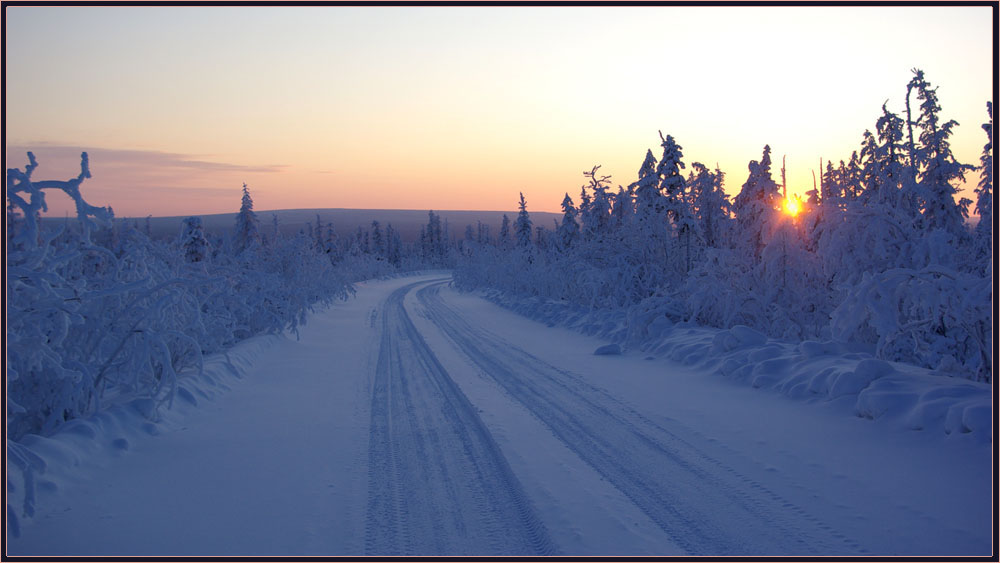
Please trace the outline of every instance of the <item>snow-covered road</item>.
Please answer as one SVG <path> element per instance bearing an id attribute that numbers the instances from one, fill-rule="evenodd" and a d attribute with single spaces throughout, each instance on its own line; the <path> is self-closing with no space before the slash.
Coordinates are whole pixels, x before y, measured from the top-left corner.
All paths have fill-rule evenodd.
<path id="1" fill-rule="evenodd" d="M 380 335 L 372 394 L 368 474 L 368 501 L 365 552 L 369 554 L 473 554 L 494 553 L 525 555 L 552 552 L 551 542 L 502 453 L 473 406 L 445 370 L 410 319 L 403 305 L 403 296 L 424 283 L 417 282 L 395 290 L 373 316 Z"/>
<path id="2" fill-rule="evenodd" d="M 527 320 L 476 297 L 453 291 L 442 274 L 360 284 L 357 297 L 312 316 L 300 337 L 258 343 L 244 378 L 210 401 L 193 397 L 143 432 L 130 432 L 111 420 L 95 422 L 97 433 L 68 433 L 33 445 L 49 464 L 39 481 L 38 513 L 9 544 L 8 554 L 89 555 L 684 555 L 988 555 L 992 544 L 991 447 L 848 417 L 830 403 L 796 401 L 640 354 L 593 356 L 601 340 Z M 88 441 L 112 441 L 126 434 L 128 448 L 88 448 Z"/>

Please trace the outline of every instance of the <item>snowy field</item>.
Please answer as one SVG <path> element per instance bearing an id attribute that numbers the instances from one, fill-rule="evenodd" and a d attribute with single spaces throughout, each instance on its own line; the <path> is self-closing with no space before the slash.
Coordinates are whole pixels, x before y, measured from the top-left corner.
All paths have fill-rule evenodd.
<path id="1" fill-rule="evenodd" d="M 28 436 L 18 450 L 37 469 L 28 476 L 12 465 L 8 504 L 33 504 L 34 517 L 18 519 L 19 538 L 8 532 L 8 555 L 176 556 L 327 555 L 946 555 L 990 555 L 994 532 L 990 429 L 974 428 L 984 386 L 942 395 L 939 425 L 916 431 L 905 416 L 863 417 L 856 412 L 863 385 L 849 393 L 829 393 L 835 381 L 825 376 L 822 397 L 809 398 L 776 384 L 783 373 L 850 365 L 844 384 L 869 376 L 850 353 L 815 353 L 816 364 L 774 361 L 791 352 L 773 344 L 739 341 L 739 331 L 715 331 L 699 349 L 743 357 L 726 370 L 702 357 L 686 361 L 676 352 L 685 335 L 618 355 L 593 355 L 610 340 L 521 316 L 475 295 L 453 291 L 445 273 L 358 284 L 357 296 L 311 315 L 296 337 L 255 337 L 206 362 L 204 375 L 184 377 L 172 407 L 150 422 L 141 401 L 67 424 L 52 438 Z M 866 383 L 894 380 L 881 372 Z"/>

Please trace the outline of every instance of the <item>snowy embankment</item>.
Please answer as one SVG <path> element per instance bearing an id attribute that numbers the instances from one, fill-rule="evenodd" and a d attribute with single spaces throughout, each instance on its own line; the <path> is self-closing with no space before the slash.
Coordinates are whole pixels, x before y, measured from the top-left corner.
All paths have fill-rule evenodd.
<path id="1" fill-rule="evenodd" d="M 176 395 L 167 408 L 156 408 L 152 399 L 136 399 L 124 404 L 117 404 L 83 419 L 74 419 L 64 424 L 50 437 L 28 434 L 18 442 L 7 440 L 8 462 L 7 466 L 6 503 L 8 529 L 15 537 L 19 535 L 20 519 L 34 517 L 36 506 L 48 496 L 58 494 L 59 484 L 77 481 L 80 473 L 98 471 L 112 459 L 119 457 L 137 443 L 175 427 L 204 399 L 213 400 L 231 389 L 233 383 L 243 378 L 258 358 L 285 336 L 261 335 L 239 342 L 227 351 L 205 358 L 202 373 L 190 372 L 179 378 Z"/>
<path id="2" fill-rule="evenodd" d="M 850 345 L 831 341 L 807 341 L 795 343 L 777 341 L 743 325 L 724 330 L 672 322 L 661 309 L 591 311 L 553 300 L 510 296 L 495 289 L 479 293 L 486 299 L 507 309 L 550 326 L 561 326 L 589 335 L 606 339 L 625 348 L 667 358 L 682 364 L 741 381 L 758 388 L 776 391 L 795 399 L 807 401 L 838 401 L 846 411 L 858 416 L 915 430 L 942 433 L 958 439 L 971 439 L 984 444 L 992 441 L 992 391 L 990 385 L 937 374 L 933 371 L 905 364 L 883 361 Z"/>

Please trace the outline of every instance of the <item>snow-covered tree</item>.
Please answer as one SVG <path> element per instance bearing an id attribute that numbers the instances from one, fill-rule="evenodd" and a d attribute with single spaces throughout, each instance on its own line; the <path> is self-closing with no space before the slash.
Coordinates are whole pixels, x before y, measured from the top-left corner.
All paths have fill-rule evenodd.
<path id="1" fill-rule="evenodd" d="M 510 221 L 508 216 L 504 213 L 502 220 L 499 236 L 499 240 L 498 242 L 501 249 L 507 249 L 511 247 L 511 242 Z"/>
<path id="2" fill-rule="evenodd" d="M 515 231 L 518 248 L 529 248 L 531 245 L 532 229 L 532 222 L 528 213 L 525 199 L 522 192 L 520 193 L 519 210 L 515 225 Z"/>
<path id="3" fill-rule="evenodd" d="M 889 203 L 911 217 L 915 217 L 918 207 L 912 184 L 908 180 L 903 127 L 904 123 L 900 117 L 889 111 L 884 103 L 882 107 L 882 114 L 876 123 L 878 142 L 874 155 L 873 184 L 870 189 L 876 190 L 866 200 Z"/>
<path id="4" fill-rule="evenodd" d="M 377 220 L 373 220 L 371 227 L 371 233 L 372 251 L 376 256 L 383 257 L 387 256 L 387 250 L 381 227 Z"/>
<path id="5" fill-rule="evenodd" d="M 337 237 L 335 228 L 333 222 L 328 222 L 326 228 L 326 232 L 324 238 L 323 248 L 325 253 L 330 254 L 335 254 L 337 250 Z"/>
<path id="6" fill-rule="evenodd" d="M 402 257 L 402 245 L 399 233 L 394 229 L 390 223 L 386 227 L 387 258 L 390 263 L 398 267 L 401 265 Z"/>
<path id="7" fill-rule="evenodd" d="M 645 225 L 658 224 L 664 220 L 661 214 L 663 207 L 662 197 L 659 190 L 659 180 L 657 174 L 657 162 L 651 151 L 647 149 L 647 153 L 638 173 L 638 180 L 629 186 L 635 195 L 635 210 L 638 222 Z"/>
<path id="8" fill-rule="evenodd" d="M 618 191 L 614 196 L 612 204 L 612 225 L 614 229 L 620 231 L 630 224 L 632 217 L 635 213 L 633 201 L 633 194 L 620 185 Z"/>
<path id="9" fill-rule="evenodd" d="M 483 221 L 477 221 L 477 230 L 476 237 L 477 243 L 483 245 L 487 244 L 491 244 L 490 226 L 481 222 Z"/>
<path id="10" fill-rule="evenodd" d="M 571 248 L 579 236 L 580 227 L 577 221 L 577 211 L 570 197 L 567 192 L 561 205 L 564 213 L 562 221 L 557 232 L 560 248 L 564 250 Z"/>
<path id="11" fill-rule="evenodd" d="M 280 233 L 279 226 L 279 222 L 277 214 L 272 213 L 272 233 L 271 240 L 275 242 L 278 240 Z"/>
<path id="12" fill-rule="evenodd" d="M 659 191 L 664 198 L 662 203 L 667 214 L 667 218 L 676 224 L 680 218 L 687 214 L 686 204 L 684 200 L 684 189 L 685 179 L 680 171 L 686 167 L 681 159 L 683 158 L 682 147 L 678 145 L 672 136 L 668 135 L 664 138 L 661 132 L 663 154 L 656 169 L 656 173 L 659 180 Z"/>
<path id="13" fill-rule="evenodd" d="M 777 209 L 780 196 L 777 185 L 771 177 L 770 167 L 771 163 L 769 146 L 765 145 L 760 163 L 753 161 L 748 164 L 749 175 L 740 192 L 733 200 L 733 210 L 737 225 L 735 245 L 747 251 L 751 256 L 759 257 L 777 220 Z"/>
<path id="14" fill-rule="evenodd" d="M 701 163 L 696 162 L 692 164 L 692 172 L 689 181 L 689 191 L 694 205 L 697 223 L 697 231 L 707 247 L 719 247 L 724 233 L 728 232 L 727 225 L 729 218 L 730 203 L 728 197 L 723 188 L 724 178 L 724 173 L 716 167 L 715 173 L 708 171 L 707 167 Z"/>
<path id="15" fill-rule="evenodd" d="M 993 184 L 993 102 L 987 102 L 987 110 L 989 118 L 989 122 L 983 124 L 982 128 L 986 133 L 988 141 L 984 146 L 982 155 L 980 159 L 980 180 L 976 189 L 977 199 L 975 212 L 980 216 L 975 231 L 975 240 L 979 261 L 983 266 L 983 271 L 991 270 L 992 252 Z"/>
<path id="16" fill-rule="evenodd" d="M 203 261 L 209 256 L 209 244 L 204 235 L 201 217 L 193 216 L 184 219 L 180 239 L 186 261 L 194 263 Z"/>
<path id="17" fill-rule="evenodd" d="M 956 162 L 950 147 L 950 139 L 957 122 L 952 120 L 942 123 L 940 116 L 941 108 L 938 103 L 937 88 L 932 88 L 920 70 L 915 70 L 911 83 L 921 103 L 919 117 L 917 123 L 920 127 L 920 146 L 917 150 L 915 161 L 919 170 L 917 175 L 923 206 L 924 223 L 927 229 L 942 229 L 958 237 L 965 234 L 964 222 L 968 215 L 969 200 L 954 201 L 958 190 L 952 183 L 964 180 L 964 172 L 973 167 Z"/>
<path id="18" fill-rule="evenodd" d="M 585 201 L 581 215 L 581 232 L 585 240 L 599 239 L 607 235 L 610 228 L 611 210 L 611 202 L 609 196 L 606 192 L 610 176 L 598 176 L 599 165 L 593 167 L 590 172 L 583 172 L 584 176 L 589 179 L 589 186 L 586 185 L 581 188 Z M 588 186 L 592 192 L 591 198 L 586 198 Z"/>
<path id="19" fill-rule="evenodd" d="M 241 253 L 245 250 L 254 246 L 259 245 L 261 241 L 259 229 L 259 221 L 253 209 L 253 201 L 248 188 L 246 184 L 244 183 L 240 210 L 236 218 L 236 224 L 234 236 L 234 249 L 237 254 Z"/>
<path id="20" fill-rule="evenodd" d="M 756 291 L 760 297 L 760 302 L 766 305 L 766 332 L 785 339 L 796 340 L 818 336 L 827 323 L 829 310 L 828 296 L 816 255 L 806 250 L 804 235 L 797 217 L 779 216 L 777 225 L 761 253 L 761 259 L 756 278 L 757 284 Z"/>

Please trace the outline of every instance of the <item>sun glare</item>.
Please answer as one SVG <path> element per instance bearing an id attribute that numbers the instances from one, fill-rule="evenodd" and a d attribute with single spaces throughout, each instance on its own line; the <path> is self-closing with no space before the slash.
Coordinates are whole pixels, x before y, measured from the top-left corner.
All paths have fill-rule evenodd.
<path id="1" fill-rule="evenodd" d="M 802 208 L 802 204 L 800 199 L 796 196 L 790 196 L 785 198 L 783 208 L 784 212 L 790 216 L 795 217 L 801 212 Z"/>

